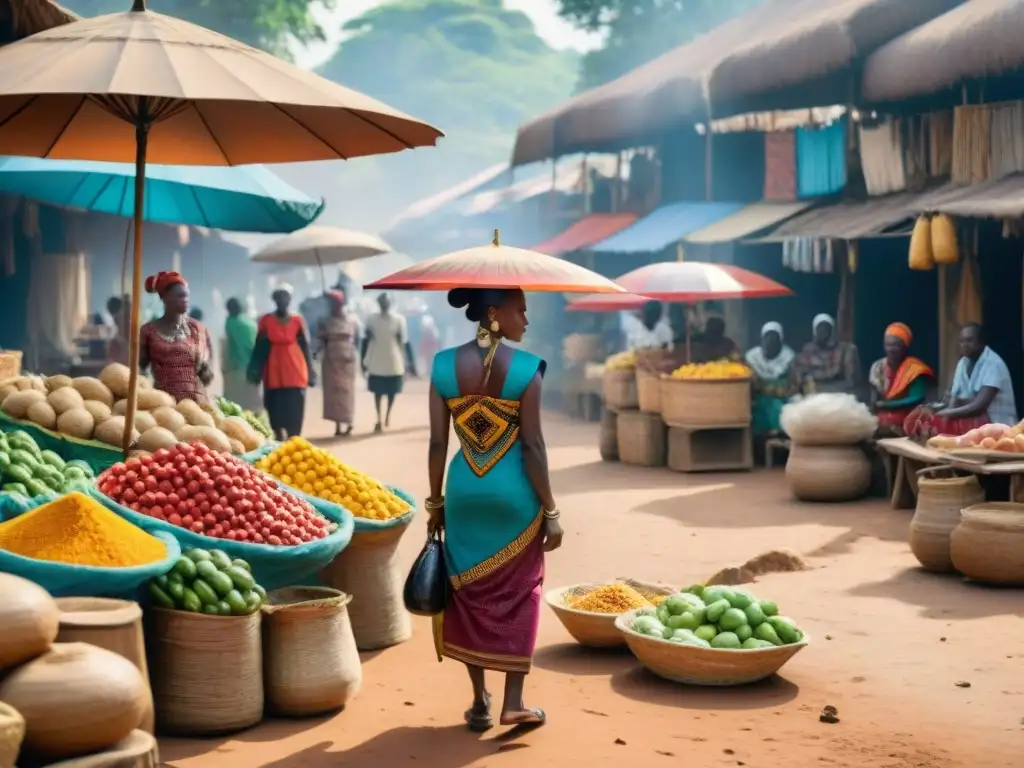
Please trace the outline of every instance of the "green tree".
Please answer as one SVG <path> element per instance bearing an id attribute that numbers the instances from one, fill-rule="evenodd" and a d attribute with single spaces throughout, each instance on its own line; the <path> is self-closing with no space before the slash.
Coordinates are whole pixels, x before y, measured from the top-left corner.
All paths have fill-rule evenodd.
<path id="1" fill-rule="evenodd" d="M 554 51 L 539 37 L 527 15 L 507 9 L 501 0 L 399 0 L 378 6 L 344 25 L 346 36 L 333 57 L 320 69 L 323 75 L 437 126 L 447 134 L 435 147 L 349 162 L 309 164 L 282 169 L 282 174 L 302 189 L 328 197 L 325 220 L 367 229 L 381 227 L 413 201 L 446 188 L 495 163 L 508 159 L 516 128 L 527 119 L 565 100 L 571 93 L 578 66 L 577 54 Z"/>
<path id="2" fill-rule="evenodd" d="M 293 40 L 301 44 L 324 40 L 324 32 L 311 13 L 311 6 L 318 5 L 331 9 L 335 0 L 146 0 L 149 9 L 178 17 L 225 34 L 249 45 L 263 49 L 283 58 L 289 58 L 289 42 Z M 132 0 L 62 0 L 63 5 L 78 14 L 87 17 L 130 10 Z"/>
<path id="3" fill-rule="evenodd" d="M 580 29 L 605 33 L 605 46 L 585 54 L 582 60 L 577 90 L 584 90 L 611 81 L 674 48 L 692 40 L 731 18 L 759 5 L 764 0 L 557 0 L 560 15 Z"/>

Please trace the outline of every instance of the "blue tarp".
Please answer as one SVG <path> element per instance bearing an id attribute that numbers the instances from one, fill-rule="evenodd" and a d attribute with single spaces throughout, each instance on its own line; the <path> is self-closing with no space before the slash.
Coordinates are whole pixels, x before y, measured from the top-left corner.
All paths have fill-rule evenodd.
<path id="1" fill-rule="evenodd" d="M 264 166 L 210 167 L 148 165 L 146 171 L 144 217 L 146 221 L 182 224 L 234 231 L 272 233 L 290 233 L 314 221 L 323 208 L 323 201 L 316 201 L 293 187 Z M 0 192 L 21 196 L 53 205 L 130 217 L 134 214 L 134 185 L 135 169 L 133 164 L 0 156 Z"/>
<path id="2" fill-rule="evenodd" d="M 686 236 L 740 210 L 746 204 L 726 202 L 679 202 L 662 206 L 623 230 L 590 247 L 590 251 L 604 253 L 643 253 L 658 252 L 681 240 Z"/>

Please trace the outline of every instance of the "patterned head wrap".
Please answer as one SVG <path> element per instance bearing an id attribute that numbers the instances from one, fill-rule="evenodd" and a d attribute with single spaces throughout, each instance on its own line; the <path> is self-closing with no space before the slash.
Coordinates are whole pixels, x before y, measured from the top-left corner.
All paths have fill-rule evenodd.
<path id="1" fill-rule="evenodd" d="M 908 325 L 901 322 L 896 322 L 889 325 L 885 330 L 885 336 L 892 336 L 900 339 L 907 347 L 911 344 L 913 336 L 912 332 Z"/>

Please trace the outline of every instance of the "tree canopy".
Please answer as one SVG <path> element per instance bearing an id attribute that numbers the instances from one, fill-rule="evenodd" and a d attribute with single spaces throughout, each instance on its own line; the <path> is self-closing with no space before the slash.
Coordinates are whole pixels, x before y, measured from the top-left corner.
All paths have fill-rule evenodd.
<path id="1" fill-rule="evenodd" d="M 605 45 L 584 55 L 576 90 L 583 90 L 611 81 L 666 52 L 703 34 L 727 20 L 760 4 L 764 0 L 557 0 L 560 15 L 579 28 L 591 32 L 604 32 Z"/>
<path id="2" fill-rule="evenodd" d="M 147 0 L 147 8 L 178 17 L 230 36 L 249 45 L 263 49 L 284 58 L 289 58 L 288 45 L 290 38 L 301 44 L 324 40 L 324 32 L 311 13 L 311 6 L 320 5 L 329 9 L 334 6 L 334 0 Z M 132 0 L 62 0 L 62 5 L 80 15 L 87 17 L 130 10 Z"/>

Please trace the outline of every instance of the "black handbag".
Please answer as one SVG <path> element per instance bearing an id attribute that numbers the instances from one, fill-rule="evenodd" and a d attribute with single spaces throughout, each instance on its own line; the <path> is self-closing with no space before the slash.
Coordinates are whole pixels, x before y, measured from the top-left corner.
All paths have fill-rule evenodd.
<path id="1" fill-rule="evenodd" d="M 448 591 L 448 578 L 445 560 L 444 544 L 438 532 L 432 532 L 428 537 L 426 544 L 415 561 L 405 582 L 403 593 L 404 605 L 411 614 L 423 616 L 435 616 L 443 612 L 446 604 Z"/>

